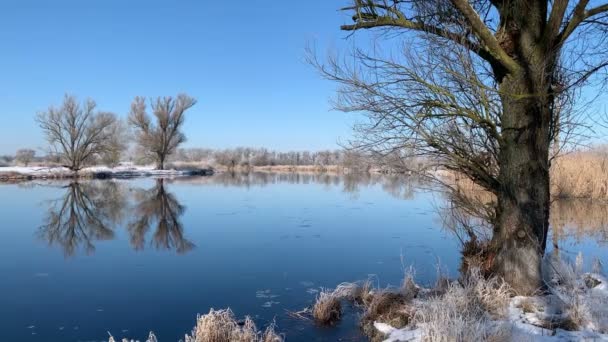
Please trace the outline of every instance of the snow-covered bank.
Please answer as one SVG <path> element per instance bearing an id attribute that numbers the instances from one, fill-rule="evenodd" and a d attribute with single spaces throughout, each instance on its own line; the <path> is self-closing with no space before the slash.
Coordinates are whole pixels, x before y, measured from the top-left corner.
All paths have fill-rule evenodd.
<path id="1" fill-rule="evenodd" d="M 522 296 L 505 296 L 497 291 L 495 286 L 486 286 L 483 279 L 477 279 L 474 284 L 452 284 L 443 295 L 435 297 L 420 297 L 413 300 L 410 304 L 414 313 L 411 317 L 409 324 L 399 329 L 380 321 L 374 322 L 374 328 L 383 335 L 383 340 L 388 342 L 442 340 L 541 341 L 608 341 L 608 280 L 601 273 L 601 264 L 597 264 L 592 273 L 582 273 L 582 256 L 579 255 L 575 265 L 566 263 L 554 256 L 548 256 L 545 260 L 545 278 L 550 294 L 526 297 Z M 488 307 L 488 301 L 493 304 Z"/>
<path id="2" fill-rule="evenodd" d="M 181 168 L 165 170 L 158 170 L 153 166 L 120 166 L 112 168 L 104 166 L 96 166 L 82 169 L 77 174 L 64 167 L 0 167 L 0 181 L 8 182 L 35 179 L 55 179 L 78 178 L 124 178 L 147 177 L 167 177 L 196 176 L 213 175 L 213 169 L 209 168 Z"/>

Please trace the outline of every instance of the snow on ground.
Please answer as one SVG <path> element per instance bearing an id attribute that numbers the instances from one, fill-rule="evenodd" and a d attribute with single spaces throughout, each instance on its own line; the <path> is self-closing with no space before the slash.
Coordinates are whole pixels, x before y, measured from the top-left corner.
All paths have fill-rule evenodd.
<path id="1" fill-rule="evenodd" d="M 61 167 L 40 167 L 32 166 L 28 167 L 18 166 L 14 166 L 12 167 L 0 167 L 0 174 L 5 173 L 15 173 L 28 175 L 49 174 L 58 174 L 70 172 L 67 168 Z"/>
<path id="2" fill-rule="evenodd" d="M 578 273 L 574 268 L 564 269 L 564 264 L 553 264 L 553 268 L 560 268 L 559 277 L 549 281 L 550 295 L 525 297 L 519 296 L 511 298 L 506 315 L 501 319 L 491 320 L 486 324 L 503 327 L 509 332 L 510 341 L 552 342 L 581 341 L 608 341 L 608 279 L 598 273 Z M 401 329 L 397 329 L 384 323 L 375 322 L 374 327 L 385 335 L 385 342 L 423 341 L 424 325 L 410 326 Z M 575 331 L 564 330 L 568 322 L 574 322 Z M 554 325 L 563 328 L 550 328 Z"/>
<path id="3" fill-rule="evenodd" d="M 153 176 L 177 176 L 190 175 L 194 173 L 195 169 L 183 169 L 177 170 L 173 169 L 167 170 L 157 170 L 153 165 L 143 166 L 137 166 L 125 165 L 112 168 L 105 166 L 97 166 L 84 168 L 79 173 L 83 175 L 93 174 L 102 175 L 119 178 Z M 28 167 L 18 166 L 12 167 L 0 167 L 0 178 L 3 175 L 9 175 L 15 177 L 20 175 L 29 176 L 37 178 L 51 178 L 56 177 L 69 176 L 73 174 L 70 170 L 64 167 L 48 167 L 32 166 Z"/>

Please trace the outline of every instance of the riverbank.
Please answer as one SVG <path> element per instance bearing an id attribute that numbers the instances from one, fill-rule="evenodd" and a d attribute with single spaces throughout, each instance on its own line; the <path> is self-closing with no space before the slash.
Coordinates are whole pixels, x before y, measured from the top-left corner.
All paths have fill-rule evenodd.
<path id="1" fill-rule="evenodd" d="M 153 166 L 120 166 L 113 168 L 102 166 L 91 167 L 85 168 L 76 173 L 64 167 L 52 167 L 41 166 L 37 167 L 0 167 L 0 182 L 5 182 L 10 183 L 38 179 L 101 179 L 124 178 L 153 177 L 171 177 L 194 176 L 206 176 L 213 175 L 214 170 L 211 168 L 178 167 L 167 170 L 158 170 Z"/>
<path id="2" fill-rule="evenodd" d="M 536 341 L 547 342 L 586 341 L 608 341 L 608 280 L 602 273 L 601 264 L 595 262 L 591 272 L 582 272 L 583 259 L 580 254 L 574 263 L 565 262 L 556 255 L 548 255 L 545 259 L 545 279 L 549 291 L 533 296 L 520 296 L 497 278 L 486 279 L 479 272 L 474 270 L 457 280 L 450 280 L 440 276 L 434 287 L 422 287 L 415 282 L 413 269 L 407 272 L 401 286 L 397 288 L 379 288 L 374 286 L 370 280 L 354 283 L 342 283 L 333 290 L 324 290 L 318 293 L 316 301 L 313 306 L 300 311 L 287 313 L 293 318 L 331 329 L 340 321 L 345 301 L 361 311 L 360 326 L 363 332 L 372 342 L 441 341 L 482 341 L 503 342 Z M 230 309 L 216 311 L 212 309 L 209 313 L 198 317 L 196 326 L 191 335 L 186 335 L 186 342 L 281 342 L 289 339 L 289 330 L 283 334 L 275 332 L 280 330 L 272 323 L 260 331 L 248 316 L 242 321 L 237 320 Z M 147 342 L 158 342 L 152 332 Z"/>
<path id="3" fill-rule="evenodd" d="M 440 276 L 434 288 L 424 288 L 415 283 L 413 272 L 407 273 L 401 287 L 389 289 L 374 288 L 369 281 L 360 283 L 343 283 L 334 290 L 322 293 L 313 307 L 308 310 L 317 323 L 326 325 L 335 324 L 340 317 L 340 302 L 347 301 L 354 303 L 362 311 L 361 328 L 372 342 L 424 341 L 608 341 L 608 281 L 602 273 L 602 264 L 594 260 L 592 272 L 583 272 L 583 258 L 580 253 L 575 263 L 566 262 L 556 254 L 549 254 L 544 261 L 544 279 L 549 291 L 533 296 L 521 296 L 511 290 L 508 285 L 495 278 L 486 279 L 475 269 L 454 282 Z"/>

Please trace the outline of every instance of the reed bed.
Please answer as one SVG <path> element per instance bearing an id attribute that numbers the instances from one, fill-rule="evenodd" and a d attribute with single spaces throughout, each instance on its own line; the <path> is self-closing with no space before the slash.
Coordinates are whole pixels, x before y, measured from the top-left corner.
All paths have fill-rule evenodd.
<path id="1" fill-rule="evenodd" d="M 591 150 L 575 152 L 561 156 L 553 160 L 550 171 L 551 192 L 553 199 L 586 199 L 604 201 L 608 201 L 608 153 L 599 148 Z M 457 193 L 463 194 L 477 203 L 489 203 L 494 200 L 494 196 L 473 182 L 465 176 L 446 171 L 440 171 L 439 176 L 444 183 L 455 189 Z"/>
<path id="2" fill-rule="evenodd" d="M 608 154 L 599 149 L 574 153 L 562 156 L 555 160 L 551 168 L 551 179 L 552 193 L 555 198 L 582 198 L 596 200 L 608 200 Z"/>

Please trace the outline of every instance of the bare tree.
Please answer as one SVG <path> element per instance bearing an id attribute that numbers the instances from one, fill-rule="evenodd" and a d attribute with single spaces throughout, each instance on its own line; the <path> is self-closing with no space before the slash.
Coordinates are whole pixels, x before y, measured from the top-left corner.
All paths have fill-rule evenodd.
<path id="1" fill-rule="evenodd" d="M 75 97 L 66 94 L 62 106 L 58 108 L 50 107 L 47 111 L 38 113 L 36 120 L 46 136 L 51 148 L 51 153 L 58 155 L 65 167 L 73 171 L 78 172 L 88 163 L 98 158 L 111 149 L 113 139 L 116 132 L 115 127 L 117 120 L 115 114 L 96 111 L 96 104 L 93 100 L 89 99 L 82 104 L 78 103 Z"/>
<path id="2" fill-rule="evenodd" d="M 31 149 L 21 149 L 16 152 L 15 159 L 17 162 L 21 163 L 25 166 L 28 166 L 31 161 L 35 158 L 36 151 Z"/>
<path id="3" fill-rule="evenodd" d="M 155 100 L 151 100 L 152 115 L 156 118 L 156 123 L 153 123 L 151 118 L 146 109 L 146 100 L 142 97 L 136 97 L 132 103 L 129 117 L 129 121 L 136 131 L 136 140 L 139 145 L 149 156 L 155 160 L 159 169 L 164 169 L 166 160 L 168 156 L 175 152 L 178 146 L 187 140 L 181 129 L 185 120 L 185 112 L 190 108 L 196 104 L 196 100 L 184 94 L 179 94 L 177 98 L 169 97 L 160 97 Z"/>
<path id="4" fill-rule="evenodd" d="M 355 48 L 352 55 L 343 59 L 331 58 L 327 64 L 310 59 L 326 77 L 342 84 L 336 103 L 337 109 L 366 113 L 369 121 L 356 127 L 360 138 L 355 145 L 384 155 L 396 150 L 411 151 L 414 156 L 425 156 L 444 168 L 466 176 L 479 186 L 495 195 L 496 201 L 488 218 L 494 227 L 487 254 L 494 273 L 503 277 L 520 293 L 529 294 L 542 287 L 541 259 L 545 249 L 549 223 L 550 197 L 549 172 L 554 142 L 559 138 L 561 147 L 576 121 L 573 102 L 582 86 L 607 80 L 608 62 L 608 3 L 602 1 L 572 0 L 353 0 L 351 5 L 343 9 L 351 14 L 354 22 L 340 27 L 347 31 L 376 28 L 385 34 L 379 37 L 396 44 L 394 49 L 383 50 L 380 44 L 365 44 L 366 48 Z"/>

